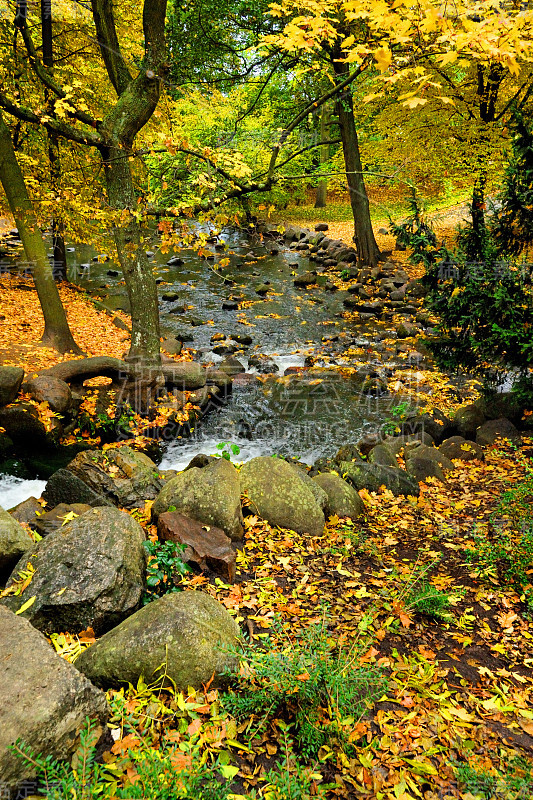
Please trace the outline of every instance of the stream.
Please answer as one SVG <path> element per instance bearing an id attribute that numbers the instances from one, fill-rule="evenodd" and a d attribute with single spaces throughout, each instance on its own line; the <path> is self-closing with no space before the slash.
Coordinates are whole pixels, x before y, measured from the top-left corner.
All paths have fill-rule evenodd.
<path id="1" fill-rule="evenodd" d="M 228 344 L 211 340 L 214 334 L 249 336 L 253 343 L 232 353 L 247 370 L 235 378 L 231 395 L 225 405 L 205 416 L 188 439 L 176 439 L 166 444 L 161 468 L 183 469 L 197 452 L 214 453 L 221 442 L 232 442 L 241 450 L 234 460 L 243 462 L 256 455 L 295 455 L 308 464 L 320 457 L 333 455 L 342 444 L 357 442 L 362 435 L 376 429 L 388 418 L 391 406 L 398 403 L 398 396 L 366 397 L 360 393 L 365 372 L 373 371 L 385 379 L 390 368 L 400 366 L 394 349 L 381 344 L 381 340 L 391 335 L 392 325 L 374 320 L 366 326 L 342 319 L 344 291 L 325 291 L 326 275 L 318 274 L 318 288 L 298 289 L 293 284 L 295 275 L 318 267 L 282 241 L 267 240 L 228 228 L 219 234 L 217 246 L 209 245 L 213 255 L 208 261 L 190 250 L 164 254 L 157 249 L 158 241 L 155 236 L 151 260 L 159 286 L 162 335 L 185 339 L 185 347 L 195 349 L 198 361 L 216 364 L 227 355 L 213 352 L 213 345 Z M 99 299 L 111 310 L 129 310 L 125 287 L 118 267 L 110 261 L 97 261 L 95 250 L 85 244 L 69 248 L 69 279 Z M 0 505 L 7 509 L 31 495 L 39 497 L 48 475 L 0 475 Z M 260 374 L 248 361 L 255 353 L 269 357 L 278 371 L 274 374 Z M 366 362 L 363 374 L 343 376 L 340 369 L 353 364 L 353 348 L 357 348 L 357 360 Z M 240 304 L 238 310 L 223 309 L 223 304 L 234 299 Z M 267 296 L 260 296 L 255 290 L 262 284 L 268 285 Z M 229 264 L 217 271 L 218 259 L 229 258 Z M 178 254 L 181 263 L 168 265 L 170 259 Z M 166 293 L 173 293 L 172 299 L 162 299 Z"/>

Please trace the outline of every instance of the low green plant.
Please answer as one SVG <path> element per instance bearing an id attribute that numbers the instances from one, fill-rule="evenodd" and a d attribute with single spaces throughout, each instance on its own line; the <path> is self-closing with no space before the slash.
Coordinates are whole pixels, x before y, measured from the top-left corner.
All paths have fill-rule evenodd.
<path id="1" fill-rule="evenodd" d="M 211 762 L 204 757 L 195 738 L 172 746 L 163 744 L 157 748 L 142 744 L 129 750 L 127 757 L 136 776 L 135 782 L 124 787 L 119 785 L 111 772 L 96 760 L 98 734 L 95 725 L 87 718 L 85 726 L 80 735 L 80 744 L 71 763 L 58 761 L 51 756 L 43 757 L 35 754 L 21 742 L 17 741 L 13 748 L 20 757 L 32 763 L 40 783 L 40 794 L 50 800 L 141 800 L 228 800 L 231 792 L 231 781 L 238 769 L 223 763 L 223 759 L 219 758 Z"/>
<path id="2" fill-rule="evenodd" d="M 471 765 L 458 762 L 452 762 L 455 775 L 461 787 L 474 796 L 478 800 L 529 800 L 533 795 L 533 766 L 531 762 L 520 756 L 514 756 L 508 762 L 503 772 L 495 771 L 491 773 Z"/>
<path id="3" fill-rule="evenodd" d="M 439 620 L 449 621 L 452 616 L 450 612 L 450 600 L 447 594 L 439 590 L 427 581 L 423 580 L 415 584 L 407 596 L 405 603 L 406 610 L 427 615 Z"/>
<path id="4" fill-rule="evenodd" d="M 261 648 L 244 641 L 236 652 L 241 664 L 241 669 L 233 681 L 236 688 L 225 693 L 223 702 L 226 709 L 237 718 L 251 715 L 262 716 L 260 727 L 272 716 L 279 716 L 293 724 L 294 738 L 300 754 L 305 759 L 316 759 L 320 747 L 335 738 L 341 747 L 345 746 L 354 722 L 361 718 L 370 704 L 383 694 L 386 681 L 380 668 L 359 665 L 358 658 L 369 644 L 356 641 L 348 650 L 339 646 L 328 637 L 326 613 L 321 622 L 304 628 L 293 638 L 284 629 L 280 621 L 275 620 L 268 635 L 263 639 Z"/>
<path id="5" fill-rule="evenodd" d="M 498 583 L 503 586 L 510 586 L 522 596 L 529 606 L 533 607 L 533 592 L 530 573 L 533 566 L 533 525 L 529 524 L 516 531 L 512 526 L 500 527 L 490 526 L 488 530 L 478 530 L 473 533 L 474 546 L 466 551 L 466 563 L 472 565 L 476 576 L 484 580 Z"/>
<path id="6" fill-rule="evenodd" d="M 280 721 L 279 726 L 281 730 L 280 748 L 282 757 L 277 769 L 271 769 L 266 772 L 264 777 L 267 784 L 267 796 L 281 800 L 312 800 L 312 798 L 325 798 L 324 788 L 317 784 L 317 780 L 321 780 L 322 775 L 316 772 L 314 767 L 305 767 L 300 764 L 294 753 L 294 743 L 288 732 L 293 727 Z"/>
<path id="7" fill-rule="evenodd" d="M 232 455 L 236 456 L 240 454 L 240 449 L 238 445 L 228 442 L 222 442 L 217 444 L 217 450 L 221 452 L 214 454 L 231 462 Z"/>
<path id="8" fill-rule="evenodd" d="M 383 425 L 383 432 L 387 435 L 395 435 L 399 429 L 399 423 L 405 421 L 406 417 L 411 405 L 409 401 L 404 401 L 391 407 L 390 412 L 390 417 Z"/>
<path id="9" fill-rule="evenodd" d="M 502 494 L 500 502 L 491 517 L 487 530 L 477 529 L 473 533 L 474 546 L 466 551 L 466 561 L 474 567 L 477 576 L 483 579 L 498 583 L 503 586 L 510 586 L 521 595 L 531 609 L 533 606 L 533 590 L 531 574 L 533 567 L 533 514 L 532 510 L 533 492 L 533 472 L 526 463 L 527 472 L 525 479 L 511 489 Z"/>
<path id="10" fill-rule="evenodd" d="M 143 600 L 143 606 L 169 592 L 180 591 L 175 582 L 175 578 L 191 571 L 189 566 L 183 561 L 182 556 L 187 547 L 170 541 L 163 542 L 146 540 L 144 546 L 148 555 L 147 574 L 146 583 L 147 587 L 144 593 Z"/>

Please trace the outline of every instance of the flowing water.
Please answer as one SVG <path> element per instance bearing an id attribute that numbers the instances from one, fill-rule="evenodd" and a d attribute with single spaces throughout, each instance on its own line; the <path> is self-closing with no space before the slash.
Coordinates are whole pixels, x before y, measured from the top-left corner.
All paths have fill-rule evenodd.
<path id="1" fill-rule="evenodd" d="M 177 439 L 166 444 L 162 468 L 183 468 L 197 452 L 213 453 L 220 442 L 231 442 L 241 449 L 237 461 L 263 454 L 295 455 L 307 462 L 333 454 L 344 443 L 357 441 L 363 433 L 375 429 L 387 418 L 392 401 L 389 395 L 377 400 L 361 395 L 362 376 L 344 377 L 339 369 L 350 364 L 349 347 L 360 346 L 369 367 L 384 375 L 390 364 L 386 350 L 379 344 L 387 330 L 386 325 L 374 322 L 366 329 L 349 325 L 342 317 L 344 293 L 324 291 L 325 275 L 318 275 L 318 288 L 302 290 L 293 286 L 294 275 L 315 267 L 310 261 L 284 245 L 270 240 L 264 242 L 237 231 L 227 230 L 220 235 L 217 249 L 211 247 L 214 258 L 206 261 L 191 250 L 180 251 L 181 264 L 167 265 L 173 254 L 160 253 L 155 239 L 152 261 L 159 284 L 161 324 L 164 335 L 188 339 L 185 346 L 193 348 L 202 363 L 217 363 L 224 357 L 213 353 L 212 334 L 251 336 L 252 344 L 234 354 L 248 371 L 235 379 L 233 391 L 226 405 L 205 416 L 188 439 Z M 69 251 L 69 278 L 100 298 L 108 308 L 128 310 L 128 302 L 123 281 L 114 263 L 93 261 L 96 252 L 87 246 L 79 246 Z M 31 494 L 38 496 L 45 483 L 0 476 L 0 504 L 7 508 Z M 274 375 L 259 375 L 248 363 L 248 358 L 258 353 L 269 357 L 279 369 Z M 222 303 L 235 297 L 239 303 L 239 310 L 225 310 Z M 268 284 L 268 294 L 260 297 L 255 290 L 261 284 Z M 229 258 L 229 265 L 217 270 L 219 258 Z M 172 300 L 161 299 L 168 292 L 176 293 Z M 313 368 L 296 372 L 307 364 Z"/>

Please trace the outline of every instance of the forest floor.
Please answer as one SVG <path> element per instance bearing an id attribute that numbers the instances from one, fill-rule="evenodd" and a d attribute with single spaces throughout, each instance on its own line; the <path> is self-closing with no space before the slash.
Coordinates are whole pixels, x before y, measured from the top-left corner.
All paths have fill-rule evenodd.
<path id="1" fill-rule="evenodd" d="M 116 787 L 137 780 L 138 753 L 149 748 L 164 751 L 170 744 L 182 747 L 185 768 L 220 770 L 233 780 L 231 799 L 257 797 L 279 800 L 316 797 L 388 800 L 491 800 L 529 800 L 533 795 L 533 639 L 531 502 L 533 498 L 532 441 L 528 439 L 520 452 L 507 443 L 488 449 L 484 461 L 458 462 L 444 485 L 432 479 L 420 484 L 420 498 L 361 492 L 367 507 L 364 521 L 329 519 L 322 535 L 314 537 L 274 528 L 254 516 L 247 517 L 245 539 L 237 554 L 237 581 L 232 585 L 200 575 L 183 578 L 179 588 L 207 590 L 238 619 L 249 643 L 277 654 L 277 666 L 262 670 L 248 649 L 240 674 L 238 694 L 249 706 L 239 715 L 230 696 L 208 686 L 204 691 L 174 692 L 143 684 L 110 694 L 115 743 L 103 754 L 109 781 Z M 69 659 L 91 642 L 67 636 L 54 642 L 59 652 Z M 153 540 L 149 502 L 137 516 Z M 303 732 L 302 714 L 315 721 L 316 739 Z M 360 702 L 342 692 L 355 681 Z M 319 632 L 312 647 L 307 637 L 314 625 Z M 375 692 L 373 705 L 365 710 L 364 696 Z"/>
<path id="2" fill-rule="evenodd" d="M 533 442 L 525 437 L 521 450 L 506 442 L 488 449 L 484 461 L 456 462 L 444 485 L 433 479 L 421 484 L 419 499 L 361 492 L 366 505 L 366 519 L 353 523 L 331 517 L 321 537 L 305 536 L 272 527 L 252 515 L 247 517 L 245 539 L 237 556 L 237 581 L 233 586 L 201 576 L 183 578 L 180 588 L 206 590 L 226 606 L 253 644 L 272 647 L 283 665 L 284 689 L 272 671 L 254 675 L 242 668 L 239 695 L 252 703 L 260 688 L 272 707 L 239 715 L 225 693 L 211 687 L 183 694 L 144 684 L 109 693 L 114 743 L 102 754 L 110 792 L 137 780 L 138 752 L 178 745 L 184 758 L 173 767 L 207 768 L 233 782 L 233 796 L 285 800 L 317 797 L 380 800 L 491 800 L 529 800 L 533 795 L 533 539 L 530 508 L 533 497 Z M 32 371 L 54 364 L 58 355 L 38 345 L 42 325 L 36 294 L 24 287 L 25 280 L 0 277 L 0 363 L 17 363 Z M 71 286 L 60 287 L 75 338 L 89 355 L 124 355 L 129 337 Z M 89 632 L 85 638 L 64 633 L 52 638 L 56 650 L 69 661 L 93 641 Z M 314 218 L 294 208 L 289 221 L 311 227 L 314 222 L 328 221 L 326 214 L 313 208 Z M 304 741 L 300 723 L 304 712 L 316 719 L 316 742 Z M 452 235 L 461 207 L 438 219 L 438 226 Z M 330 221 L 330 234 L 351 240 L 350 223 Z M 153 540 L 149 502 L 142 513 L 134 513 Z M 318 626 L 314 649 L 305 645 L 305 633 Z M 359 681 L 359 702 L 354 702 L 348 691 L 351 680 Z M 393 238 L 377 235 L 381 248 L 390 249 Z M 305 695 L 307 685 L 318 702 L 311 708 Z M 375 692 L 375 702 L 365 709 L 364 696 Z M 431 392 L 434 405 L 446 400 Z M 303 768 L 295 759 L 306 751 Z M 394 259 L 405 261 L 405 253 L 394 253 Z"/>

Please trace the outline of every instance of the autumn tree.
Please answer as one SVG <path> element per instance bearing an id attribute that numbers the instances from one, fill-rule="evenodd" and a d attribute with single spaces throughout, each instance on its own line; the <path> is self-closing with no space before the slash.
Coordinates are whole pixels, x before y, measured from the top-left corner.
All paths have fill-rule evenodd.
<path id="1" fill-rule="evenodd" d="M 72 336 L 47 254 L 46 248 L 30 197 L 27 190 L 22 172 L 16 158 L 9 130 L 0 112 L 0 181 L 3 187 L 22 242 L 27 260 L 33 267 L 33 276 L 44 318 L 45 326 L 42 340 L 44 344 L 57 350 L 62 353 L 69 352 L 81 353 Z"/>
<path id="2" fill-rule="evenodd" d="M 138 209 L 138 199 L 132 175 L 131 162 L 135 137 L 150 119 L 158 103 L 162 84 L 168 70 L 165 36 L 166 0 L 145 0 L 142 10 L 142 25 L 145 50 L 139 64 L 133 68 L 123 55 L 117 32 L 112 4 L 106 0 L 93 0 L 91 4 L 93 26 L 109 83 L 102 95 L 106 100 L 115 93 L 116 101 L 104 103 L 102 118 L 89 112 L 84 104 L 77 103 L 71 87 L 60 84 L 42 62 L 25 13 L 18 13 L 15 22 L 22 39 L 33 71 L 43 90 L 54 95 L 56 106 L 61 105 L 63 117 L 46 114 L 43 109 L 35 110 L 21 103 L 15 90 L 10 96 L 4 87 L 0 93 L 0 107 L 17 119 L 44 128 L 47 132 L 71 142 L 96 149 L 101 158 L 110 209 L 115 212 L 113 230 L 118 256 L 124 275 L 131 306 L 132 322 L 132 337 L 129 359 L 140 363 L 143 368 L 160 364 L 160 343 L 158 301 L 155 280 L 144 249 Z"/>

